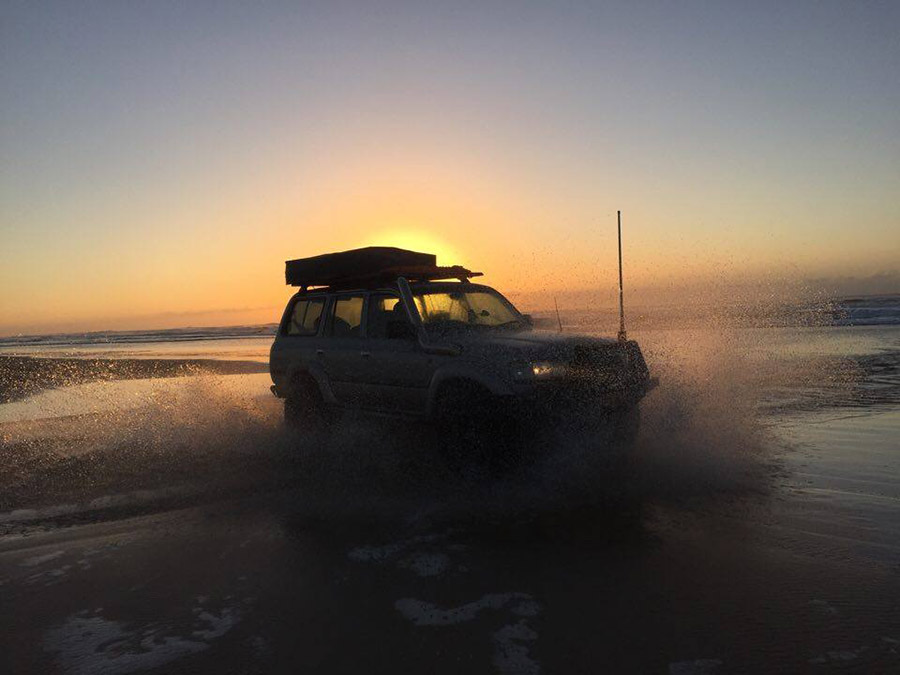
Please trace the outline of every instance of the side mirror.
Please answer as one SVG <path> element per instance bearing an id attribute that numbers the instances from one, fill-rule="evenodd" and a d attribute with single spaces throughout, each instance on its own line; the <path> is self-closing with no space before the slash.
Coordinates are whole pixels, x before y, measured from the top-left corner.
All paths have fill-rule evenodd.
<path id="1" fill-rule="evenodd" d="M 390 321 L 387 325 L 387 335 L 388 339 L 400 339 L 413 340 L 417 337 L 416 332 L 412 325 L 408 321 L 404 321 Z"/>

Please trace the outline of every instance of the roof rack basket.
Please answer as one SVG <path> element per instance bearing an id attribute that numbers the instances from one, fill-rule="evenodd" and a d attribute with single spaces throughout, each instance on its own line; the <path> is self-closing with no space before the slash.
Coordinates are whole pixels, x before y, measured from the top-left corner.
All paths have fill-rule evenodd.
<path id="1" fill-rule="evenodd" d="M 367 247 L 343 252 L 327 254 L 306 258 L 286 261 L 285 276 L 286 284 L 304 289 L 312 287 L 349 288 L 372 287 L 392 282 L 401 276 L 410 281 L 425 281 L 455 279 L 465 282 L 474 277 L 483 275 L 479 272 L 473 272 L 461 266 L 437 266 L 435 254 L 422 253 L 391 247 Z"/>

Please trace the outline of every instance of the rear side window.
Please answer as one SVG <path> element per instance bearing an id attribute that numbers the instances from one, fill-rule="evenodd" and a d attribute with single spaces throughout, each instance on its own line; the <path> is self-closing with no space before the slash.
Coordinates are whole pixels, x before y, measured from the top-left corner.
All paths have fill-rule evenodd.
<path id="1" fill-rule="evenodd" d="M 308 299 L 301 299 L 296 302 L 293 308 L 286 330 L 286 335 L 299 336 L 311 336 L 317 334 L 323 311 L 325 302 L 325 298 L 312 298 Z"/>
<path id="2" fill-rule="evenodd" d="M 364 300 L 362 296 L 338 297 L 333 306 L 333 310 L 326 334 L 337 338 L 360 337 Z"/>

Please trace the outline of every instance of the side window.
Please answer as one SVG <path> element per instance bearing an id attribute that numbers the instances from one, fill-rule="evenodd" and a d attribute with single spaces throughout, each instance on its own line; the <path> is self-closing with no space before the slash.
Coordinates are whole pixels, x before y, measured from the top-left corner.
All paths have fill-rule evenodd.
<path id="1" fill-rule="evenodd" d="M 400 321 L 409 323 L 403 306 L 400 302 L 398 297 L 390 294 L 372 294 L 369 299 L 367 331 L 367 337 L 374 339 L 387 339 L 392 336 L 389 332 L 389 323 Z"/>
<path id="2" fill-rule="evenodd" d="M 333 306 L 333 311 L 327 329 L 327 334 L 335 338 L 360 337 L 364 300 L 363 296 L 338 297 Z"/>
<path id="3" fill-rule="evenodd" d="M 310 299 L 300 299 L 295 303 L 288 323 L 286 327 L 286 334 L 293 336 L 308 336 L 317 335 L 325 302 L 325 298 L 312 298 Z"/>

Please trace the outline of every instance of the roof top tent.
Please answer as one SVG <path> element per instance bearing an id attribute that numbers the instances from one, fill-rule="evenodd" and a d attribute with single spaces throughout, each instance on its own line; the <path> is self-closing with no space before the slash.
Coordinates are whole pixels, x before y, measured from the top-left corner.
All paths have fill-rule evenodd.
<path id="1" fill-rule="evenodd" d="M 305 289 L 312 287 L 349 288 L 371 286 L 392 282 L 402 276 L 411 281 L 422 281 L 444 279 L 458 279 L 465 282 L 472 277 L 481 276 L 481 272 L 473 272 L 460 266 L 438 267 L 435 254 L 422 253 L 391 247 L 367 247 L 353 250 L 286 261 L 285 276 L 287 284 Z"/>

